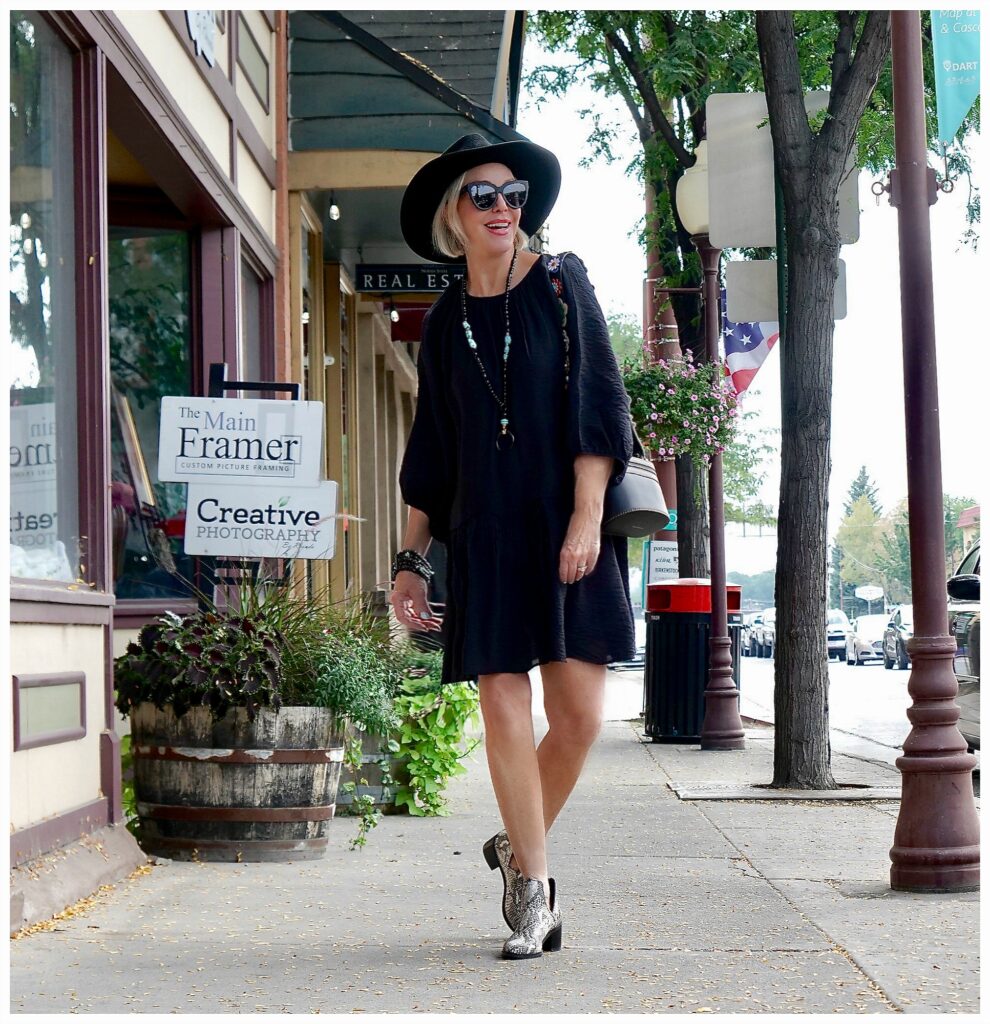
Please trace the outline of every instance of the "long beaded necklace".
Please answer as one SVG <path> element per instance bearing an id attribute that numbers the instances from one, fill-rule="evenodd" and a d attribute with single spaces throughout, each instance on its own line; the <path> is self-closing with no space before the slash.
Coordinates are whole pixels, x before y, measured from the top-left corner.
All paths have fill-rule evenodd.
<path id="1" fill-rule="evenodd" d="M 496 447 L 500 450 L 507 450 L 514 442 L 514 435 L 508 428 L 509 424 L 507 400 L 507 381 L 508 377 L 507 362 L 512 341 L 509 316 L 509 292 L 519 250 L 514 249 L 506 281 L 505 296 L 505 328 L 503 358 L 503 396 L 500 400 L 489 379 L 477 350 L 477 345 L 468 319 L 466 298 L 467 294 L 467 274 L 461 280 L 462 324 L 469 347 L 474 354 L 487 386 L 501 409 L 502 415 L 500 421 L 501 431 L 496 438 Z"/>

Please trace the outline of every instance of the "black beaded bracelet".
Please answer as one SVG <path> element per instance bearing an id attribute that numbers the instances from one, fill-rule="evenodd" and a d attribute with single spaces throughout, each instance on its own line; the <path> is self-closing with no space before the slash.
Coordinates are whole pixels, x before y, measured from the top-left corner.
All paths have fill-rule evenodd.
<path id="1" fill-rule="evenodd" d="M 398 571 L 410 571 L 420 575 L 425 581 L 429 582 L 434 574 L 433 568 L 425 557 L 413 549 L 403 549 L 394 556 L 391 569 L 391 582 L 395 581 Z"/>

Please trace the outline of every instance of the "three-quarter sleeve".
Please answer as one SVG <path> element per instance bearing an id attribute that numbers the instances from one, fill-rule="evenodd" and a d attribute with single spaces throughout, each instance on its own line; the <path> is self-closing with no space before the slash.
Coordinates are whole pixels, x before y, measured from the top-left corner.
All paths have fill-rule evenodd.
<path id="1" fill-rule="evenodd" d="M 561 278 L 567 311 L 567 329 L 570 345 L 570 380 L 567 397 L 568 403 L 567 433 L 570 455 L 587 454 L 611 456 L 614 461 L 608 484 L 617 484 L 622 480 L 633 451 L 632 427 L 629 413 L 630 401 L 624 387 L 617 359 L 610 342 L 608 327 L 583 263 L 575 254 L 568 254 L 561 263 Z"/>
<path id="2" fill-rule="evenodd" d="M 448 540 L 451 503 L 453 498 L 453 484 L 450 463 L 450 449 L 451 439 L 438 368 L 426 340 L 427 324 L 424 320 L 423 337 L 417 360 L 418 392 L 415 412 L 399 472 L 399 485 L 404 503 L 428 515 L 431 535 L 443 544 Z"/>

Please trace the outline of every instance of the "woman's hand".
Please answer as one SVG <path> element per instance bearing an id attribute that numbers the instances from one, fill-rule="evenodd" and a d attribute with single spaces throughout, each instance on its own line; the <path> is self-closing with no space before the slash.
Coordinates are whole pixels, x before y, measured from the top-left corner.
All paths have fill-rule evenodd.
<path id="1" fill-rule="evenodd" d="M 398 571 L 389 599 L 397 620 L 408 628 L 420 631 L 441 631 L 442 618 L 435 615 L 429 607 L 427 582 L 418 574 L 410 571 Z"/>
<path id="2" fill-rule="evenodd" d="M 601 514 L 590 510 L 575 509 L 571 517 L 568 529 L 559 559 L 559 578 L 561 582 L 571 584 L 584 578 L 592 573 L 597 563 L 600 551 L 601 521 Z"/>

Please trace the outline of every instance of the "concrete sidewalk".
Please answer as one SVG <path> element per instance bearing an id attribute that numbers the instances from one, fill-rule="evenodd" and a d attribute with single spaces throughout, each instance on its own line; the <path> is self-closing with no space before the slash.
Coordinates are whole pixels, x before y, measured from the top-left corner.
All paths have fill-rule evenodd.
<path id="1" fill-rule="evenodd" d="M 485 867 L 480 846 L 500 825 L 482 746 L 451 788 L 451 816 L 440 820 L 385 816 L 362 851 L 347 849 L 357 823 L 344 817 L 333 821 L 330 851 L 322 861 L 295 865 L 170 863 L 117 885 L 76 916 L 11 943 L 11 1011 L 16 1012 L 663 1012 L 978 1012 L 978 893 L 942 897 L 891 893 L 887 882 L 897 802 L 681 800 L 671 788 L 720 783 L 767 783 L 771 777 L 772 729 L 757 725 L 747 731 L 747 750 L 721 753 L 643 742 L 641 720 L 607 722 L 568 805 L 549 836 L 550 871 L 557 877 L 564 920 L 564 949 L 533 961 L 505 962 L 498 957 L 507 931 L 500 915 L 500 877 Z M 837 753 L 836 781 L 890 787 L 898 776 L 890 767 Z M 610 672 L 610 708 L 636 701 L 634 686 Z M 538 737 L 547 724 L 535 716 Z"/>

